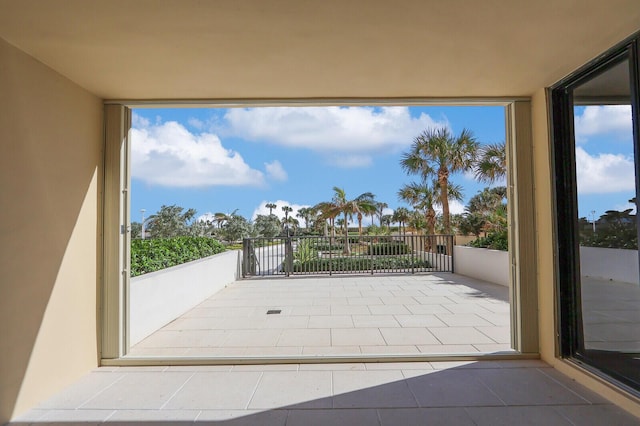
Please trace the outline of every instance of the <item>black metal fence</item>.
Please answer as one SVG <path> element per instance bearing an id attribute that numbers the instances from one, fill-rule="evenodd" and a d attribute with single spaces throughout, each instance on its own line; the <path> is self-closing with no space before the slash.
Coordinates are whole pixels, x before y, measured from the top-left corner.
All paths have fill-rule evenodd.
<path id="1" fill-rule="evenodd" d="M 243 240 L 243 277 L 269 276 L 354 274 L 440 272 L 454 272 L 453 247 L 453 235 L 399 235 L 397 236 L 377 236 L 321 237 L 314 236 L 259 238 L 249 238 Z"/>

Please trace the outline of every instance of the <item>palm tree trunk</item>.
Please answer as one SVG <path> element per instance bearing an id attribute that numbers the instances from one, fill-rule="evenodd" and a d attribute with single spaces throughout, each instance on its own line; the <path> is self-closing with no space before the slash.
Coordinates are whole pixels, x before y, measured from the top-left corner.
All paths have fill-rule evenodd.
<path id="1" fill-rule="evenodd" d="M 358 222 L 359 232 L 359 236 L 362 236 L 362 221 L 363 217 L 362 213 L 358 213 Z"/>
<path id="2" fill-rule="evenodd" d="M 441 202 L 443 213 L 443 223 L 445 235 L 450 233 L 450 213 L 448 199 L 448 177 L 449 173 L 446 168 L 441 168 L 438 172 L 438 184 L 440 185 L 441 197 Z"/>
<path id="3" fill-rule="evenodd" d="M 348 213 L 344 212 L 344 229 L 345 241 L 343 254 L 350 255 L 350 249 L 348 231 L 348 223 L 347 214 Z"/>
<path id="4" fill-rule="evenodd" d="M 435 235 L 435 216 L 436 216 L 435 212 L 432 208 L 428 209 L 426 216 L 427 228 L 427 230 L 429 235 Z"/>

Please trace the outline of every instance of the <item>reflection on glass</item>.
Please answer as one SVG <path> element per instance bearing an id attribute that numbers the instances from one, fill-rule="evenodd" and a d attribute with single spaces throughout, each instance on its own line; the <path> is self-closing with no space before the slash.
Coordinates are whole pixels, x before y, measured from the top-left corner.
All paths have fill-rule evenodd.
<path id="1" fill-rule="evenodd" d="M 640 385 L 640 287 L 638 281 L 638 252 L 634 150 L 628 61 L 623 61 L 574 89 L 574 116 L 576 171 L 578 198 L 578 223 L 580 242 L 581 300 L 582 320 L 581 353 L 594 365 Z"/>

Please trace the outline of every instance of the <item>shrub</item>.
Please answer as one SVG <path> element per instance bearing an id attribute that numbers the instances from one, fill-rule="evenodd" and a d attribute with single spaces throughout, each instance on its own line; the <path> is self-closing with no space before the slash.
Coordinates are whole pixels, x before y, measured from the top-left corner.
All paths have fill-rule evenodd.
<path id="1" fill-rule="evenodd" d="M 342 250 L 344 246 L 341 244 L 331 244 L 333 245 L 325 244 L 317 244 L 313 247 L 317 250 L 320 251 L 340 250 Z"/>
<path id="2" fill-rule="evenodd" d="M 314 246 L 312 241 L 308 239 L 302 239 L 297 242 L 295 253 L 294 251 L 294 261 L 302 262 L 306 262 L 317 258 L 318 256 L 316 249 Z"/>
<path id="3" fill-rule="evenodd" d="M 225 246 L 217 240 L 206 237 L 196 237 L 182 236 L 170 238 L 137 240 L 132 240 L 131 245 L 131 276 L 133 277 L 163 269 L 213 255 L 225 251 Z"/>
<path id="4" fill-rule="evenodd" d="M 402 242 L 389 242 L 387 243 L 376 243 L 372 244 L 367 247 L 367 255 L 398 255 L 411 253 L 408 245 Z"/>
<path id="5" fill-rule="evenodd" d="M 506 230 L 497 232 L 490 233 L 485 237 L 481 237 L 469 243 L 468 246 L 479 248 L 487 248 L 497 250 L 508 251 L 508 234 Z"/>
<path id="6" fill-rule="evenodd" d="M 369 271 L 372 267 L 374 270 L 395 269 L 424 268 L 432 267 L 428 261 L 419 259 L 411 259 L 411 257 L 392 257 L 378 258 L 356 257 L 338 257 L 331 259 L 317 259 L 304 262 L 294 262 L 293 269 L 294 272 L 326 272 L 331 271 L 336 272 L 359 271 Z"/>

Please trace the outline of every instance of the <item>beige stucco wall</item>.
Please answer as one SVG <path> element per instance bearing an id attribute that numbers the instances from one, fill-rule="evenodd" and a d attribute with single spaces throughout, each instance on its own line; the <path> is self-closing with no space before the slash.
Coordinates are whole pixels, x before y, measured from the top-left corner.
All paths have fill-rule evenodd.
<path id="1" fill-rule="evenodd" d="M 20 413 L 69 384 L 97 365 L 96 291 L 99 256 L 98 219 L 102 137 L 102 101 L 17 49 L 0 39 L 0 186 L 0 236 L 1 240 L 0 277 L 0 424 Z"/>
<path id="2" fill-rule="evenodd" d="M 640 401 L 622 392 L 556 356 L 557 349 L 555 316 L 556 308 L 554 281 L 555 280 L 552 197 L 552 177 L 550 165 L 549 128 L 547 114 L 547 102 L 545 90 L 541 89 L 533 95 L 532 102 L 533 134 L 535 173 L 536 219 L 537 230 L 536 234 L 538 286 L 540 353 L 542 359 L 560 371 L 639 417 L 640 415 Z"/>
<path id="3" fill-rule="evenodd" d="M 543 88 L 532 96 L 532 114 L 533 148 L 535 167 L 535 186 L 537 238 L 537 263 L 539 307 L 540 351 L 542 358 L 549 362 L 554 358 L 555 348 L 554 299 L 553 239 L 552 218 L 551 186 L 549 146 L 546 93 Z"/>

